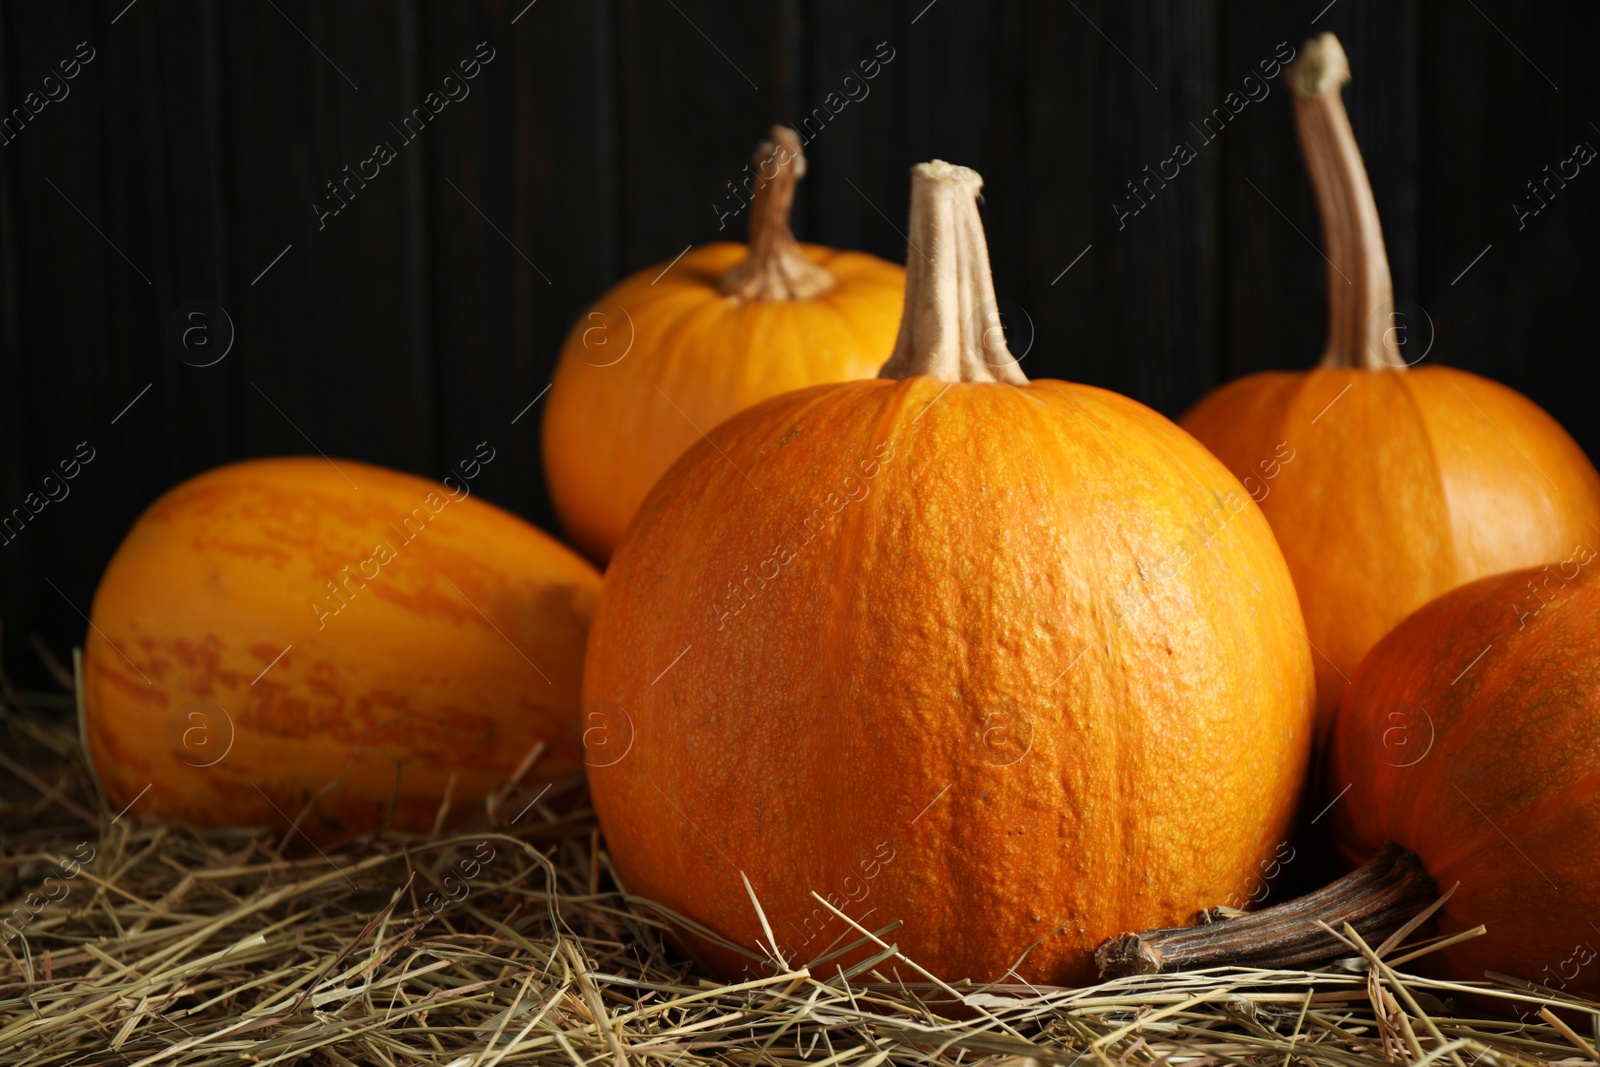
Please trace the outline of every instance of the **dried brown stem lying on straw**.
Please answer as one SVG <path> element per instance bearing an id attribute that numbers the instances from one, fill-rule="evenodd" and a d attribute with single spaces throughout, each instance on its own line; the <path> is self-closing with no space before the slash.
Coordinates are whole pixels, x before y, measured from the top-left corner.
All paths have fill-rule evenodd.
<path id="1" fill-rule="evenodd" d="M 1126 978 L 1083 989 L 1036 986 L 1013 979 L 987 986 L 930 981 L 894 948 L 896 931 L 916 915 L 868 931 L 839 920 L 832 959 L 778 963 L 745 946 L 763 977 L 729 985 L 702 978 L 663 939 L 670 917 L 619 890 L 583 799 L 562 810 L 541 801 L 517 824 L 415 838 L 386 837 L 322 855 L 274 858 L 272 833 L 193 830 L 107 813 L 96 797 L 69 726 L 11 702 L 0 708 L 0 749 L 29 775 L 0 774 L 0 893 L 8 914 L 26 919 L 0 950 L 0 1064 L 216 1065 L 246 1063 L 482 1067 L 531 1063 L 684 1066 L 700 1064 L 872 1067 L 882 1064 L 1297 1064 L 1507 1065 L 1586 1058 L 1595 1039 L 1580 1023 L 1600 1006 L 1500 986 L 1524 1008 L 1524 1021 L 1452 1016 L 1446 1006 L 1482 986 L 1453 985 L 1400 973 L 1391 964 L 1438 942 L 1371 946 L 1351 927 L 1349 957 L 1319 972 L 1241 967 Z M 501 797 L 501 810 L 520 811 L 533 794 Z M 75 859 L 77 873 L 63 881 L 63 862 Z M 453 901 L 442 880 L 459 879 Z"/>
<path id="2" fill-rule="evenodd" d="M 1206 921 L 1190 927 L 1157 929 L 1108 938 L 1095 953 L 1100 975 L 1110 977 L 1188 970 L 1224 965 L 1309 966 L 1352 954 L 1352 942 L 1333 928 L 1350 924 L 1365 937 L 1408 936 L 1424 924 L 1441 901 L 1432 878 L 1416 854 L 1391 843 L 1365 865 L 1322 888 L 1297 899 L 1236 918 L 1202 916 Z"/>

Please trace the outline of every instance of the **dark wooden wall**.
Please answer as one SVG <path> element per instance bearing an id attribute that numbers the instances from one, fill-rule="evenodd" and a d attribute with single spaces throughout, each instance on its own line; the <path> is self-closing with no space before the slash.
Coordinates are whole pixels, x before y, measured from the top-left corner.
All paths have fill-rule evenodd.
<path id="1" fill-rule="evenodd" d="M 96 457 L 0 556 L 6 663 L 14 676 L 39 683 L 34 633 L 61 653 L 80 640 L 97 576 L 140 509 L 185 476 L 239 457 L 318 450 L 435 475 L 487 438 L 501 453 L 480 484 L 485 495 L 553 529 L 538 460 L 538 409 L 510 422 L 545 387 L 561 337 L 584 305 L 620 276 L 719 236 L 715 207 L 768 124 L 807 115 L 884 41 L 895 57 L 813 140 L 795 228 L 803 237 L 902 260 L 908 166 L 938 156 L 979 169 L 998 290 L 1014 331 L 1034 333 L 1026 370 L 1120 389 L 1174 417 L 1216 383 L 1259 368 L 1308 366 L 1321 349 L 1324 270 L 1315 210 L 1297 153 L 1281 76 L 1207 145 L 1194 128 L 1263 61 L 1325 28 L 1342 36 L 1356 77 L 1345 95 L 1385 220 L 1397 295 L 1426 310 L 1436 334 L 1429 357 L 1493 376 L 1531 395 L 1600 457 L 1595 324 L 1600 164 L 1591 164 L 1520 230 L 1512 202 L 1581 140 L 1600 147 L 1593 58 L 1600 8 L 1591 3 L 1196 0 L 768 0 L 483 0 L 473 3 L 141 0 L 36 2 L 0 6 L 0 112 L 10 113 L 86 40 L 95 58 L 0 150 L 0 508 L 10 510 L 84 440 Z M 194 299 L 225 307 L 236 332 L 229 356 L 210 368 L 186 365 L 163 340 L 175 308 Z M 391 129 L 485 40 L 496 53 L 469 90 L 404 147 Z M 399 156 L 321 228 L 311 204 L 381 139 Z M 1183 140 L 1198 157 L 1120 230 L 1112 203 Z"/>

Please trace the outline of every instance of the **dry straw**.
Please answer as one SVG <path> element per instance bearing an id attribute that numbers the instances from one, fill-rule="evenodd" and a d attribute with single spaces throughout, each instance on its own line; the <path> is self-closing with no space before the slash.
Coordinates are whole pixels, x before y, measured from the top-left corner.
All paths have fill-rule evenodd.
<path id="1" fill-rule="evenodd" d="M 868 932 L 845 921 L 828 958 L 752 969 L 766 977 L 727 986 L 701 977 L 662 938 L 667 917 L 620 891 L 585 798 L 542 799 L 512 828 L 478 814 L 474 829 L 418 838 L 385 836 L 324 855 L 251 831 L 199 831 L 108 812 L 99 799 L 66 714 L 54 715 L 7 686 L 0 723 L 0 897 L 29 922 L 0 949 L 0 1065 L 434 1064 L 477 1067 L 534 1063 L 683 1066 L 708 1063 L 862 1067 L 892 1064 L 1298 1065 L 1593 1063 L 1598 1006 L 1528 989 L 1501 992 L 1523 1006 L 1524 1020 L 1464 1016 L 1450 1007 L 1474 988 L 1402 974 L 1387 962 L 1415 958 L 1428 942 L 1373 948 L 1354 938 L 1349 959 L 1317 972 L 1237 968 L 1123 979 L 1081 989 L 1005 984 L 950 987 L 930 980 L 894 950 L 895 927 Z M 845 971 L 840 959 L 863 946 L 871 957 Z M 502 802 L 497 811 L 521 810 L 532 796 Z M 455 896 L 430 919 L 426 901 Z"/>

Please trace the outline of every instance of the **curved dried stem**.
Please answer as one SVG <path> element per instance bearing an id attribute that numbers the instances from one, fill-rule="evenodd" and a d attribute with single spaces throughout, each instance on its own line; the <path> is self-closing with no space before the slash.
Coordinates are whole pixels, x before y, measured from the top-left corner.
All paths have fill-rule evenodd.
<path id="1" fill-rule="evenodd" d="M 753 159 L 758 171 L 758 183 L 752 197 L 749 230 L 749 252 L 746 258 L 726 271 L 719 282 L 722 293 L 748 300 L 773 301 L 807 299 L 821 295 L 834 287 L 836 281 L 832 274 L 806 257 L 790 230 L 790 218 L 797 182 L 805 174 L 806 162 L 798 135 L 789 127 L 774 125 L 770 139 L 761 142 Z"/>
<path id="2" fill-rule="evenodd" d="M 1214 918 L 1214 912 L 1203 913 L 1204 923 L 1195 927 L 1158 929 L 1109 937 L 1096 951 L 1096 963 L 1103 977 L 1163 973 L 1229 965 L 1298 968 L 1357 953 L 1350 942 L 1334 932 L 1348 923 L 1366 940 L 1380 940 L 1405 926 L 1432 905 L 1439 895 L 1434 881 L 1415 853 L 1391 843 L 1368 863 L 1323 888 L 1292 901 L 1233 919 Z"/>
<path id="3" fill-rule="evenodd" d="M 1348 60 L 1335 35 L 1326 32 L 1305 45 L 1289 74 L 1298 137 L 1318 202 L 1328 258 L 1329 334 L 1322 366 L 1401 370 L 1405 368 L 1390 320 L 1393 307 L 1392 283 L 1382 230 L 1368 176 L 1341 97 L 1341 88 L 1350 78 Z"/>

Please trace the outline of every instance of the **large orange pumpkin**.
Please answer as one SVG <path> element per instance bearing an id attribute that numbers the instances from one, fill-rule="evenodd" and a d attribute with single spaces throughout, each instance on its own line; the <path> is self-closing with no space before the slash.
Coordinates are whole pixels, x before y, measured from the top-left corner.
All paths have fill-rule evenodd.
<path id="1" fill-rule="evenodd" d="M 904 287 L 904 269 L 870 255 L 796 243 L 788 223 L 796 182 L 806 168 L 799 140 L 793 130 L 777 125 L 755 155 L 760 181 L 749 208 L 750 245 L 722 242 L 687 251 L 671 264 L 657 264 L 628 278 L 607 293 L 572 326 L 555 373 L 543 427 L 543 457 L 551 495 L 569 538 L 595 561 L 606 562 L 648 490 L 675 459 L 725 418 L 760 400 L 804 386 L 873 376 L 893 343 Z"/>
<path id="2" fill-rule="evenodd" d="M 994 299 L 973 171 L 937 162 L 913 168 L 906 316 L 882 378 L 789 392 L 734 417 L 689 451 L 653 490 L 611 565 L 587 651 L 584 711 L 609 727 L 591 735 L 590 789 L 623 884 L 710 932 L 679 931 L 704 964 L 730 977 L 771 952 L 796 965 L 858 939 L 811 891 L 872 930 L 903 921 L 890 937 L 912 959 L 945 978 L 1087 980 L 1094 944 L 1131 923 L 1175 919 L 1240 889 L 1285 833 L 1308 756 L 1315 694 L 1294 588 L 1264 518 L 1227 470 L 1177 426 L 1133 400 L 1091 386 L 1025 379 L 987 313 Z"/>
<path id="3" fill-rule="evenodd" d="M 1407 366 L 1398 342 L 1404 331 L 1427 327 L 1395 315 L 1387 260 L 1373 196 L 1338 92 L 1349 76 L 1345 56 L 1332 34 L 1307 43 L 1289 77 L 1300 139 L 1319 203 L 1329 263 L 1329 340 L 1319 368 L 1304 373 L 1266 372 L 1236 380 L 1206 398 L 1180 421 L 1240 478 L 1269 519 L 1295 580 L 1315 656 L 1322 724 L 1330 719 L 1346 679 L 1369 648 L 1412 610 L 1451 588 L 1485 575 L 1559 559 L 1600 523 L 1600 476 L 1570 436 L 1535 404 L 1503 385 L 1446 366 Z"/>
<path id="4" fill-rule="evenodd" d="M 197 824 L 263 826 L 285 833 L 293 819 L 316 841 L 388 826 L 427 831 L 449 791 L 458 816 L 504 783 L 537 744 L 545 746 L 525 781 L 545 781 L 582 771 L 578 700 L 582 652 L 600 581 L 593 567 L 543 533 L 471 494 L 471 482 L 494 453 L 482 447 L 442 484 L 347 460 L 284 458 L 237 463 L 197 476 L 166 493 L 141 516 L 113 557 L 95 596 L 85 650 L 83 694 L 87 746 L 109 800 L 118 809 L 142 794 L 137 811 Z"/>
<path id="5" fill-rule="evenodd" d="M 1484 923 L 1488 934 L 1441 950 L 1440 963 L 1451 975 L 1478 980 L 1489 969 L 1565 993 L 1600 1001 L 1600 933 L 1593 924 L 1600 909 L 1600 591 L 1594 535 L 1568 548 L 1558 564 L 1484 578 L 1428 603 L 1375 646 L 1352 677 L 1329 740 L 1328 773 L 1334 840 L 1351 860 L 1365 860 L 1389 840 L 1416 852 L 1441 889 L 1461 883 L 1440 914 L 1440 934 L 1452 934 Z"/>

